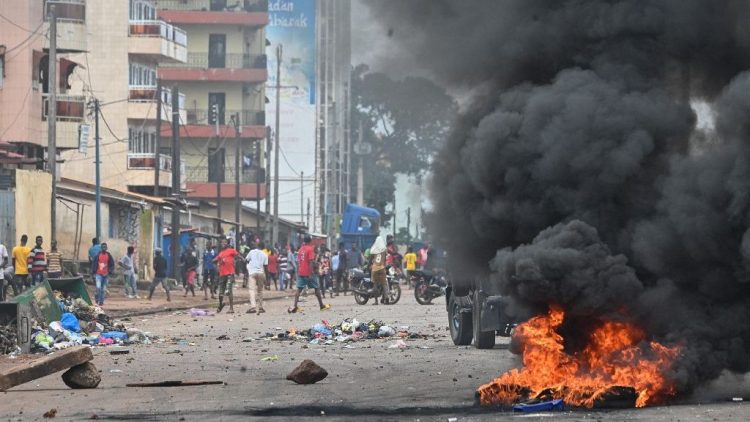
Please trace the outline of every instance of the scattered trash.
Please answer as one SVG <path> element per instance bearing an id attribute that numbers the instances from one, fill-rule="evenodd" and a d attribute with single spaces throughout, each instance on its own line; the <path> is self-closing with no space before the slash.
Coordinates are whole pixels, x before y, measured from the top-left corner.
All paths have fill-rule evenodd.
<path id="1" fill-rule="evenodd" d="M 119 369 L 112 369 L 108 372 L 113 373 L 122 373 L 123 371 Z"/>
<path id="2" fill-rule="evenodd" d="M 279 356 L 277 355 L 273 355 L 271 356 L 267 356 L 260 359 L 260 361 L 267 361 L 274 362 L 279 360 Z"/>
<path id="3" fill-rule="evenodd" d="M 448 422 L 457 422 L 458 420 L 458 418 L 454 417 L 450 417 L 452 418 L 448 418 Z"/>
<path id="4" fill-rule="evenodd" d="M 62 327 L 64 329 L 77 333 L 81 331 L 81 328 L 78 320 L 74 314 L 66 312 L 67 313 L 63 313 L 60 319 L 60 324 Z"/>
<path id="5" fill-rule="evenodd" d="M 126 384 L 126 387 L 171 387 L 192 386 L 215 385 L 223 385 L 226 383 L 223 381 L 161 381 L 163 382 L 145 383 L 138 383 Z"/>
<path id="6" fill-rule="evenodd" d="M 115 350 L 110 350 L 109 353 L 111 355 L 118 355 L 129 354 L 131 350 L 127 349 L 117 349 Z"/>
<path id="7" fill-rule="evenodd" d="M 215 313 L 211 311 L 203 309 L 196 308 L 192 308 L 190 311 L 190 315 L 193 317 L 206 316 L 215 316 Z"/>
<path id="8" fill-rule="evenodd" d="M 242 339 L 242 342 L 252 342 L 255 340 L 251 337 L 247 337 Z"/>
<path id="9" fill-rule="evenodd" d="M 43 417 L 46 418 L 55 418 L 57 413 L 57 409 L 56 408 L 52 408 L 43 414 Z"/>
<path id="10" fill-rule="evenodd" d="M 395 335 L 396 333 L 394 329 L 386 325 L 379 327 L 378 333 L 378 337 L 389 337 Z"/>
<path id="11" fill-rule="evenodd" d="M 404 341 L 399 339 L 389 346 L 387 347 L 390 349 L 404 349 L 408 347 L 408 346 Z"/>
<path id="12" fill-rule="evenodd" d="M 228 340 L 231 338 L 228 335 L 224 334 L 222 334 L 215 339 L 218 340 Z"/>
<path id="13" fill-rule="evenodd" d="M 306 358 L 300 365 L 287 375 L 286 379 L 294 382 L 298 384 L 313 384 L 324 379 L 328 376 L 328 372 L 313 361 Z"/>

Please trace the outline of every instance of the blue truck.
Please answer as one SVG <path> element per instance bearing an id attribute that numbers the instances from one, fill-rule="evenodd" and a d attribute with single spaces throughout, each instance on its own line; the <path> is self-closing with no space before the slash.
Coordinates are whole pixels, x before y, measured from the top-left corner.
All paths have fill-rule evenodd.
<path id="1" fill-rule="evenodd" d="M 378 235 L 380 230 L 381 217 L 379 212 L 375 209 L 349 203 L 346 207 L 342 217 L 340 231 L 340 241 L 345 243 L 348 247 L 356 242 L 362 252 L 371 246 Z"/>

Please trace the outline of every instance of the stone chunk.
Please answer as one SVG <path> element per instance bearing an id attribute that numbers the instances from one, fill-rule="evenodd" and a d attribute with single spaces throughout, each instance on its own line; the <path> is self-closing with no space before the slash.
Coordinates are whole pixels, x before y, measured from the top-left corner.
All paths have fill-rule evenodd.
<path id="1" fill-rule="evenodd" d="M 76 389 L 83 389 L 96 388 L 101 381 L 101 377 L 96 367 L 90 362 L 86 362 L 86 363 L 79 365 L 73 367 L 64 373 L 63 373 L 62 378 L 65 384 L 71 388 Z"/>
<path id="2" fill-rule="evenodd" d="M 322 380 L 327 377 L 328 373 L 326 370 L 318 365 L 313 360 L 305 359 L 300 365 L 287 375 L 286 379 L 299 384 L 312 384 Z"/>

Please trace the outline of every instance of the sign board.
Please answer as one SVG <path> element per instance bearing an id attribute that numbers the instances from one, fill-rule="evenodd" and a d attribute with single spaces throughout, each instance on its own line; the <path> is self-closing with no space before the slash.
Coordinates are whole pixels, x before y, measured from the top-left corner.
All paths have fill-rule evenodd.
<path id="1" fill-rule="evenodd" d="M 80 124 L 79 127 L 79 152 L 85 155 L 87 154 L 88 140 L 89 139 L 90 125 L 86 124 Z"/>

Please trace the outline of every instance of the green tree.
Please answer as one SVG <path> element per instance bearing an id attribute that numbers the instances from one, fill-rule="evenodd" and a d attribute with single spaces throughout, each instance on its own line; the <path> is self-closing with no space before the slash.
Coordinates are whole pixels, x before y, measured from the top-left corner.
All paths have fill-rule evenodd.
<path id="1" fill-rule="evenodd" d="M 385 212 L 386 205 L 394 200 L 396 174 L 401 173 L 421 177 L 429 167 L 433 153 L 444 143 L 458 110 L 457 102 L 441 87 L 428 79 L 419 77 L 408 77 L 402 80 L 394 80 L 384 73 L 370 72 L 368 67 L 362 64 L 353 69 L 352 76 L 352 117 L 353 139 L 358 139 L 357 131 L 361 122 L 363 140 L 371 145 L 373 152 L 364 158 L 364 193 L 365 205 L 380 210 L 385 227 L 390 226 L 391 214 Z M 356 177 L 352 177 L 352 189 L 356 192 Z"/>

